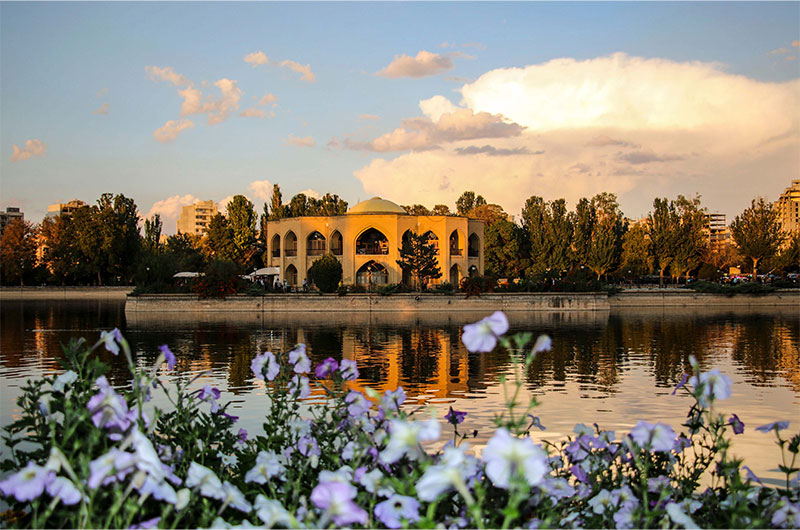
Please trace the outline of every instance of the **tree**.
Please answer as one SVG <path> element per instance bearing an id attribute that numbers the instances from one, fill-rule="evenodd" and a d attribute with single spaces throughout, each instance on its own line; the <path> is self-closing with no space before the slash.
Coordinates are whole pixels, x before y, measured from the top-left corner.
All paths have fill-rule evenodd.
<path id="1" fill-rule="evenodd" d="M 484 221 L 486 227 L 490 227 L 495 223 L 501 220 L 509 220 L 508 214 L 504 211 L 502 207 L 496 204 L 482 204 L 477 206 L 468 212 L 467 217 Z"/>
<path id="2" fill-rule="evenodd" d="M 247 267 L 252 260 L 254 250 L 253 248 L 256 243 L 256 215 L 254 209 L 254 205 L 247 198 L 242 195 L 237 195 L 227 204 L 227 221 L 231 231 L 233 247 L 233 260 L 243 266 Z"/>
<path id="3" fill-rule="evenodd" d="M 331 253 L 327 253 L 320 258 L 314 261 L 308 271 L 309 277 L 319 290 L 325 293 L 331 293 L 336 291 L 343 276 L 343 269 L 339 260 Z"/>
<path id="4" fill-rule="evenodd" d="M 547 232 L 548 245 L 550 252 L 548 262 L 550 267 L 556 271 L 565 271 L 569 269 L 571 264 L 571 249 L 570 244 L 572 239 L 573 229 L 571 218 L 568 213 L 566 207 L 566 203 L 564 199 L 559 199 L 548 203 L 548 208 L 546 212 Z"/>
<path id="5" fill-rule="evenodd" d="M 485 246 L 484 253 L 486 273 L 492 276 L 506 278 L 521 278 L 529 264 L 526 235 L 523 229 L 515 223 L 502 219 L 487 228 L 485 232 Z"/>
<path id="6" fill-rule="evenodd" d="M 752 261 L 753 269 L 753 280 L 757 281 L 757 269 L 759 261 L 775 257 L 785 238 L 781 230 L 777 211 L 772 207 L 771 203 L 766 202 L 762 197 L 757 200 L 753 200 L 750 207 L 745 209 L 743 213 L 735 218 L 730 227 L 733 238 L 741 254 Z"/>
<path id="7" fill-rule="evenodd" d="M 634 223 L 623 237 L 621 263 L 619 270 L 624 274 L 628 271 L 637 276 L 648 274 L 652 271 L 652 266 L 653 260 L 650 241 L 646 224 L 642 223 Z"/>
<path id="8" fill-rule="evenodd" d="M 408 237 L 403 238 L 403 245 L 400 251 L 400 259 L 396 261 L 398 265 L 414 279 L 419 291 L 424 290 L 430 280 L 440 278 L 442 274 L 438 265 L 437 250 L 428 240 L 425 234 L 419 235 L 415 232 L 410 232 Z"/>
<path id="9" fill-rule="evenodd" d="M 581 198 L 576 205 L 575 213 L 572 217 L 573 235 L 571 246 L 574 264 L 580 266 L 588 264 L 589 254 L 591 249 L 592 237 L 596 220 L 596 213 L 590 201 L 585 198 Z"/>
<path id="10" fill-rule="evenodd" d="M 300 217 L 312 215 L 312 205 L 314 204 L 309 202 L 309 198 L 303 193 L 299 193 L 292 197 L 288 205 L 287 210 L 286 217 Z"/>
<path id="11" fill-rule="evenodd" d="M 678 231 L 680 219 L 673 202 L 663 198 L 655 198 L 653 205 L 653 210 L 648 216 L 648 231 L 651 243 L 651 247 L 656 267 L 659 271 L 659 284 L 663 286 L 664 271 L 669 267 L 673 260 L 676 252 Z"/>
<path id="12" fill-rule="evenodd" d="M 800 231 L 796 230 L 790 233 L 787 241 L 777 258 L 777 267 L 786 272 L 797 272 L 800 268 Z"/>
<path id="13" fill-rule="evenodd" d="M 0 239 L 0 263 L 4 282 L 9 283 L 19 282 L 20 286 L 24 285 L 24 277 L 34 270 L 36 258 L 35 231 L 31 223 L 20 219 L 13 219 L 5 228 Z"/>
<path id="14" fill-rule="evenodd" d="M 433 215 L 442 216 L 451 216 L 452 214 L 450 211 L 448 206 L 443 204 L 438 204 L 433 207 L 432 213 Z"/>
<path id="15" fill-rule="evenodd" d="M 423 205 L 419 204 L 415 204 L 410 206 L 402 206 L 406 211 L 409 215 L 428 216 L 432 215 L 432 212 Z"/>
<path id="16" fill-rule="evenodd" d="M 522 227 L 528 240 L 527 245 L 530 259 L 528 268 L 526 272 L 527 276 L 535 276 L 544 273 L 548 266 L 548 260 L 550 252 L 549 241 L 547 235 L 546 206 L 545 202 L 541 197 L 533 196 L 527 199 L 521 215 L 522 219 Z"/>
<path id="17" fill-rule="evenodd" d="M 158 253 L 160 250 L 160 239 L 162 228 L 162 224 L 159 213 L 155 213 L 151 219 L 145 219 L 144 226 L 145 233 L 143 241 L 143 246 L 149 253 L 154 254 Z"/>
<path id="18" fill-rule="evenodd" d="M 603 192 L 592 198 L 590 205 L 595 221 L 591 239 L 591 245 L 586 265 L 597 274 L 598 280 L 608 272 L 616 269 L 619 265 L 622 249 L 622 240 L 627 228 L 623 215 L 618 206 L 616 195 Z"/>
<path id="19" fill-rule="evenodd" d="M 456 200 L 456 208 L 458 216 L 467 216 L 475 207 L 486 205 L 486 200 L 480 195 L 476 196 L 474 192 L 470 191 L 466 191 Z"/>
<path id="20" fill-rule="evenodd" d="M 282 202 L 282 193 L 278 184 L 274 184 L 271 199 L 269 215 L 269 220 L 273 221 L 287 217 L 286 206 Z"/>
<path id="21" fill-rule="evenodd" d="M 346 214 L 348 207 L 348 203 L 335 194 L 326 193 L 321 199 L 316 200 L 317 206 L 316 208 L 317 212 L 316 214 L 322 216 L 337 216 Z"/>
<path id="22" fill-rule="evenodd" d="M 233 231 L 229 225 L 228 221 L 222 214 L 217 214 L 210 219 L 206 234 L 203 240 L 203 245 L 205 252 L 211 259 L 232 261 L 236 253 L 233 238 Z"/>
<path id="23" fill-rule="evenodd" d="M 97 206 L 84 206 L 73 211 L 71 218 L 71 224 L 73 229 L 76 270 L 76 276 L 81 276 L 90 274 L 96 277 L 98 285 L 102 285 L 102 272 L 106 270 L 107 256 L 103 248 L 104 240 L 98 218 L 99 210 Z"/>
<path id="24" fill-rule="evenodd" d="M 680 194 L 675 204 L 677 213 L 679 217 L 679 223 L 677 229 L 675 250 L 671 270 L 673 278 L 677 279 L 684 275 L 688 276 L 689 272 L 700 265 L 707 243 L 705 231 L 705 209 L 700 207 L 700 201 L 699 196 L 689 200 Z"/>
<path id="25" fill-rule="evenodd" d="M 69 277 L 75 278 L 77 270 L 76 263 L 76 239 L 70 217 L 62 215 L 52 217 L 45 217 L 39 226 L 39 234 L 42 250 L 42 261 L 49 272 L 60 284 L 64 285 Z"/>

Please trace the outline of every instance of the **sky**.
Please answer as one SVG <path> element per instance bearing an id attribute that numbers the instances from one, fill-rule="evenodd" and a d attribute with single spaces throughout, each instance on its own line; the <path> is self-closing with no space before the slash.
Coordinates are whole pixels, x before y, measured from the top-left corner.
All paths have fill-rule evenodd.
<path id="1" fill-rule="evenodd" d="M 463 191 L 472 190 L 518 217 L 527 197 L 566 198 L 568 206 L 602 191 L 615 192 L 626 216 L 636 219 L 649 213 L 654 197 L 701 196 L 704 207 L 734 218 L 758 195 L 774 201 L 800 172 L 800 2 L 624 3 L 589 2 L 287 3 L 255 2 L 86 3 L 4 2 L 0 4 L 0 208 L 19 206 L 29 221 L 39 222 L 51 204 L 77 198 L 93 204 L 104 191 L 134 198 L 142 216 L 161 215 L 166 233 L 173 233 L 181 205 L 211 199 L 224 205 L 233 195 L 246 194 L 260 212 L 277 182 L 286 201 L 300 191 L 315 197 L 330 191 L 351 204 L 379 195 L 400 204 L 453 205 Z"/>

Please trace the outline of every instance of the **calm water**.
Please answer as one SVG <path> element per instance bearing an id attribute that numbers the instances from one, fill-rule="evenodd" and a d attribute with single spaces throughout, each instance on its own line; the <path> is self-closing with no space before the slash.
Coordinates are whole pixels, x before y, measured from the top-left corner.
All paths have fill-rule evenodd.
<path id="1" fill-rule="evenodd" d="M 62 342 L 80 335 L 94 342 L 102 329 L 121 328 L 143 366 L 153 363 L 160 344 L 166 344 L 180 357 L 176 377 L 190 378 L 205 373 L 196 384 L 210 383 L 221 388 L 233 402 L 230 410 L 248 430 L 259 430 L 264 407 L 263 386 L 254 381 L 249 368 L 252 357 L 263 350 L 286 351 L 298 342 L 305 342 L 314 363 L 327 357 L 356 359 L 361 375 L 355 386 L 379 389 L 405 387 L 410 403 L 434 406 L 442 417 L 450 406 L 468 412 L 466 429 L 479 429 L 478 445 L 488 439 L 492 417 L 503 407 L 502 376 L 514 373 L 507 353 L 469 354 L 460 342 L 460 326 L 486 316 L 482 314 L 421 315 L 387 314 L 305 314 L 265 316 L 250 314 L 147 314 L 125 318 L 123 302 L 93 301 L 3 302 L 0 308 L 0 378 L 2 382 L 2 424 L 7 424 L 17 413 L 15 401 L 26 378 L 57 371 Z M 760 477 L 777 478 L 778 449 L 772 436 L 756 432 L 752 428 L 774 420 L 791 420 L 793 431 L 800 426 L 800 311 L 779 309 L 761 312 L 713 310 L 672 312 L 646 311 L 529 314 L 509 314 L 512 330 L 551 334 L 554 349 L 540 356 L 525 377 L 528 396 L 536 396 L 540 403 L 537 412 L 548 429 L 534 436 L 555 440 L 568 435 L 576 423 L 597 423 L 622 435 L 640 419 L 667 422 L 678 431 L 691 403 L 684 395 L 672 396 L 670 392 L 688 366 L 689 355 L 695 355 L 705 369 L 720 368 L 734 380 L 733 397 L 719 404 L 722 411 L 737 413 L 747 426 L 746 433 L 735 438 L 734 449 Z M 129 379 L 122 361 L 107 355 L 113 364 L 112 383 L 123 385 Z"/>

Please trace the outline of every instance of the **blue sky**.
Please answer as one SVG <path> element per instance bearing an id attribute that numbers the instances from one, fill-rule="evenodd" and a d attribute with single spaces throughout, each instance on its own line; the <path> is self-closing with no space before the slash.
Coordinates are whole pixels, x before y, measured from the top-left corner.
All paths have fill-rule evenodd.
<path id="1" fill-rule="evenodd" d="M 337 193 L 352 204 L 377 194 L 399 203 L 452 204 L 461 192 L 471 188 L 516 216 L 527 196 L 566 197 L 569 203 L 602 190 L 618 193 L 623 211 L 634 218 L 646 214 L 654 196 L 700 193 L 708 208 L 735 216 L 758 194 L 773 200 L 800 172 L 798 152 L 800 121 L 800 3 L 4 3 L 0 4 L 0 174 L 0 207 L 21 206 L 28 220 L 39 221 L 50 203 L 78 198 L 92 203 L 103 191 L 133 196 L 143 214 L 160 212 L 170 233 L 181 203 L 245 194 L 261 208 L 269 184 L 280 183 L 285 199 L 300 191 Z M 245 62 L 245 57 L 260 51 L 268 58 L 262 64 Z M 177 133 L 155 133 L 170 123 L 184 127 Z"/>

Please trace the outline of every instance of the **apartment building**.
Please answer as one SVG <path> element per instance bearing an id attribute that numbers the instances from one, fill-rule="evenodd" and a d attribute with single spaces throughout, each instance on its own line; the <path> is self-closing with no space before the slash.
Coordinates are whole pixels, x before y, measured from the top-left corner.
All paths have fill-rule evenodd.
<path id="1" fill-rule="evenodd" d="M 793 180 L 791 186 L 785 189 L 773 207 L 778 211 L 780 224 L 783 231 L 787 232 L 800 230 L 800 180 Z"/>
<path id="2" fill-rule="evenodd" d="M 11 222 L 16 219 L 24 220 L 24 213 L 20 211 L 20 208 L 16 207 L 7 207 L 5 212 L 0 211 L 0 234 L 1 236 L 6 226 Z"/>
<path id="3" fill-rule="evenodd" d="M 72 213 L 79 208 L 87 206 L 86 202 L 76 199 L 74 199 L 66 203 L 57 203 L 48 206 L 47 217 L 56 217 L 62 215 L 67 217 L 71 217 Z"/>
<path id="4" fill-rule="evenodd" d="M 731 235 L 726 220 L 726 215 L 719 213 L 705 214 L 705 227 L 710 247 L 718 249 L 723 248 L 731 243 Z"/>
<path id="5" fill-rule="evenodd" d="M 177 223 L 177 233 L 184 233 L 200 235 L 204 234 L 212 217 L 219 213 L 218 209 L 218 205 L 211 200 L 199 202 L 188 206 L 183 206 Z"/>

